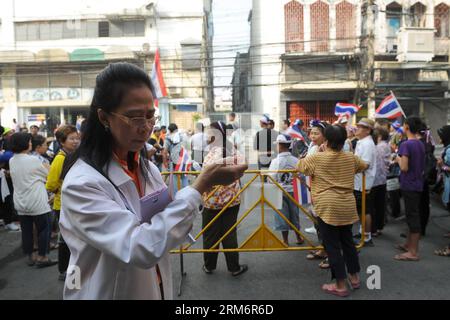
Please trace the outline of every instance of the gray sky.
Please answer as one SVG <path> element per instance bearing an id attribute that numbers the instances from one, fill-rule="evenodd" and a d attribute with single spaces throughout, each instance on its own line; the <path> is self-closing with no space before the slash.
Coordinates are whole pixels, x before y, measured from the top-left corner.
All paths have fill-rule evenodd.
<path id="1" fill-rule="evenodd" d="M 250 28 L 249 24 L 247 20 L 252 4 L 252 0 L 213 0 L 214 37 L 213 45 L 214 47 L 214 86 L 226 86 L 230 85 L 232 79 L 234 59 L 237 52 L 247 52 L 249 44 Z M 220 87 L 216 92 L 217 93 L 223 90 Z"/>

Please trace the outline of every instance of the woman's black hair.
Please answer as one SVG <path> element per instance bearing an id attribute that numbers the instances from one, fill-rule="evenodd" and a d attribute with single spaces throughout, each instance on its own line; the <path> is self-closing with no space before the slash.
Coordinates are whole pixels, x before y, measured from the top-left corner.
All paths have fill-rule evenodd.
<path id="1" fill-rule="evenodd" d="M 340 151 L 344 148 L 345 142 L 347 138 L 347 131 L 342 126 L 336 125 L 329 125 L 325 130 L 325 139 L 326 137 L 328 147 L 335 151 Z"/>
<path id="2" fill-rule="evenodd" d="M 40 135 L 37 135 L 32 137 L 32 151 L 35 151 L 37 147 L 38 147 L 46 143 L 46 138 L 44 136 Z"/>
<path id="3" fill-rule="evenodd" d="M 450 125 L 445 125 L 447 126 L 444 126 L 437 131 L 439 136 L 441 139 L 443 143 L 444 147 L 448 147 L 446 146 L 450 145 Z"/>
<path id="4" fill-rule="evenodd" d="M 389 139 L 389 133 L 386 129 L 382 127 L 379 127 L 375 129 L 373 135 L 375 142 L 376 145 L 378 142 L 378 137 L 381 137 L 382 141 L 388 141 Z"/>
<path id="5" fill-rule="evenodd" d="M 288 119 L 284 120 L 283 119 L 283 123 L 289 127 L 291 124 L 290 120 Z"/>
<path id="6" fill-rule="evenodd" d="M 405 124 L 407 124 L 409 127 L 409 131 L 414 134 L 418 134 L 422 128 L 423 127 L 423 123 L 421 119 L 419 117 L 415 116 L 411 116 L 406 119 Z"/>
<path id="7" fill-rule="evenodd" d="M 318 128 L 321 132 L 323 136 L 325 132 L 325 130 L 329 125 L 325 122 L 318 120 L 314 120 L 312 121 L 311 122 L 311 127 L 314 128 Z"/>
<path id="8" fill-rule="evenodd" d="M 210 124 L 210 127 L 221 133 L 222 138 L 223 156 L 223 158 L 225 158 L 232 155 L 234 146 L 233 145 L 227 138 L 226 131 L 226 127 L 227 127 L 225 123 L 221 121 L 217 121 L 219 122 L 214 122 Z"/>
<path id="9" fill-rule="evenodd" d="M 150 79 L 146 72 L 134 64 L 122 62 L 118 62 L 109 65 L 99 73 L 96 79 L 96 84 L 94 94 L 82 139 L 79 148 L 67 158 L 64 164 L 62 175 L 62 179 L 78 159 L 82 159 L 91 166 L 107 178 L 107 174 L 103 168 L 108 165 L 113 156 L 113 138 L 111 132 L 105 128 L 98 118 L 98 109 L 101 109 L 108 113 L 113 112 L 119 107 L 128 91 L 133 88 L 138 88 L 144 86 L 150 89 L 153 94 L 154 91 Z M 128 165 L 131 170 L 133 167 L 135 153 L 130 152 L 128 155 Z M 141 156 L 145 159 L 145 147 L 141 152 Z"/>
<path id="10" fill-rule="evenodd" d="M 168 126 L 168 130 L 171 134 L 172 133 L 177 130 L 178 130 L 178 126 L 175 124 L 173 123 Z"/>
<path id="11" fill-rule="evenodd" d="M 31 133 L 20 132 L 19 133 L 15 133 L 11 136 L 10 141 L 10 150 L 14 153 L 20 153 L 26 150 L 28 150 L 30 141 L 31 141 L 32 137 Z"/>

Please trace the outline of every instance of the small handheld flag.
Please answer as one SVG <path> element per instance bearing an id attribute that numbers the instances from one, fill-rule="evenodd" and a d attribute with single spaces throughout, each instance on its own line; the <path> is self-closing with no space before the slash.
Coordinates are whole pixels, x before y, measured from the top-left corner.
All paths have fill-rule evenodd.
<path id="1" fill-rule="evenodd" d="M 190 170 L 192 165 L 192 162 L 189 155 L 187 151 L 184 147 L 182 147 L 180 153 L 178 161 L 174 169 L 174 171 L 179 172 L 185 172 Z"/>
<path id="2" fill-rule="evenodd" d="M 311 177 L 301 175 L 301 177 L 297 176 L 292 180 L 294 192 L 294 197 L 297 202 L 301 205 L 306 205 L 312 203 L 311 190 L 310 192 L 311 181 Z"/>
<path id="3" fill-rule="evenodd" d="M 356 114 L 362 107 L 363 106 L 358 106 L 354 104 L 342 103 L 340 102 L 336 104 L 335 110 L 335 114 L 336 116 L 351 115 Z"/>

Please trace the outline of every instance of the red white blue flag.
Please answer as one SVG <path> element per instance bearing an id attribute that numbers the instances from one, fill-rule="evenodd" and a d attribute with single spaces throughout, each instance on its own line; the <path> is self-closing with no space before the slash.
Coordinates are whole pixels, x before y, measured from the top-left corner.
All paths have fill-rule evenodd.
<path id="1" fill-rule="evenodd" d="M 186 172 L 190 170 L 192 165 L 192 162 L 189 155 L 187 150 L 183 147 L 182 147 L 180 152 L 179 159 L 174 169 L 175 172 Z"/>
<path id="2" fill-rule="evenodd" d="M 304 137 L 303 136 L 299 130 L 297 126 L 292 126 L 288 128 L 285 133 L 291 137 L 293 139 L 299 139 L 303 141 L 304 141 Z"/>
<path id="3" fill-rule="evenodd" d="M 391 91 L 390 95 L 389 95 L 383 100 L 378 108 L 375 113 L 375 118 L 395 119 L 403 115 L 406 119 L 406 116 L 404 112 L 396 98 L 393 92 Z"/>
<path id="4" fill-rule="evenodd" d="M 336 104 L 335 110 L 335 114 L 336 116 L 351 115 L 356 114 L 362 107 L 363 106 L 358 106 L 354 104 L 344 103 L 339 102 L 339 103 Z"/>
<path id="5" fill-rule="evenodd" d="M 311 177 L 301 175 L 301 177 L 296 177 L 294 178 L 292 184 L 293 182 L 294 197 L 297 202 L 301 205 L 305 205 L 313 203 L 312 202 L 312 198 L 310 189 L 311 183 Z"/>
<path id="6" fill-rule="evenodd" d="M 151 81 L 153 85 L 153 89 L 154 89 L 152 93 L 155 101 L 155 106 L 158 106 L 158 100 L 162 98 L 167 96 L 167 90 L 166 85 L 164 81 L 160 62 L 160 56 L 159 49 L 157 49 L 155 55 L 154 61 L 151 74 Z"/>

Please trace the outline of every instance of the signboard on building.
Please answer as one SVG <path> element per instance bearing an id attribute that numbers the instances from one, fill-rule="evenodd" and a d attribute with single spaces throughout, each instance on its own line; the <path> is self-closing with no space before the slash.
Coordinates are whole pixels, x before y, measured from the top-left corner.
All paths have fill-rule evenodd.
<path id="1" fill-rule="evenodd" d="M 446 70 L 425 70 L 421 69 L 419 75 L 419 79 L 417 79 L 421 82 L 448 82 L 449 79 L 448 74 Z"/>
<path id="2" fill-rule="evenodd" d="M 31 114 L 27 116 L 28 122 L 28 123 L 33 122 L 38 122 L 45 121 L 46 119 L 46 115 L 44 114 Z"/>

